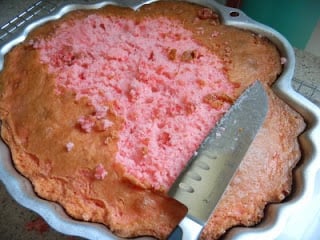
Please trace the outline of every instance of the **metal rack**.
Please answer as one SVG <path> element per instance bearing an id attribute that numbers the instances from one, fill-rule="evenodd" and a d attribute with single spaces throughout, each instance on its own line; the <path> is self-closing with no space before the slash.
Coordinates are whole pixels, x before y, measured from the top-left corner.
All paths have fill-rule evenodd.
<path id="1" fill-rule="evenodd" d="M 40 18 L 48 15 L 54 11 L 57 7 L 57 3 L 53 3 L 49 1 L 43 0 L 37 2 L 5 24 L 5 25 L 1 26 L 0 31 L 0 47 L 11 40 L 26 27 L 29 23 L 33 21 L 37 18 Z"/>

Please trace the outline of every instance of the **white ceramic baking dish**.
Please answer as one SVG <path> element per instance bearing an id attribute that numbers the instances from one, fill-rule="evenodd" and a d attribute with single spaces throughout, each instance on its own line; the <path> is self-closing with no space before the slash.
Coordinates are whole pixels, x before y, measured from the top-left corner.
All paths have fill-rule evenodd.
<path id="1" fill-rule="evenodd" d="M 291 82 L 294 74 L 295 58 L 293 49 L 288 41 L 280 34 L 273 29 L 249 18 L 240 10 L 226 7 L 214 1 L 206 0 L 191 1 L 214 9 L 218 11 L 224 24 L 230 25 L 250 30 L 269 38 L 278 48 L 281 54 L 286 60 L 282 74 L 273 87 L 274 91 L 292 107 L 302 115 L 307 123 L 307 128 L 300 138 L 301 147 L 303 155 L 301 160 L 294 172 L 294 185 L 292 194 L 281 204 L 270 204 L 266 209 L 265 217 L 261 223 L 254 227 L 247 228 L 243 227 L 235 227 L 226 234 L 225 239 L 302 239 L 312 239 L 312 221 L 320 216 L 320 160 L 320 127 L 319 123 L 320 117 L 320 111 L 318 107 L 293 90 Z M 12 163 L 10 152 L 4 142 L 0 140 L 0 178 L 10 194 L 18 203 L 42 216 L 51 227 L 64 234 L 82 237 L 88 239 L 121 239 L 114 236 L 104 225 L 73 220 L 64 211 L 60 205 L 39 198 L 35 193 L 30 182 L 16 171 Z M 57 19 L 71 11 L 81 9 L 97 9 L 109 4 L 113 4 L 130 7 L 136 9 L 143 5 L 154 1 L 134 1 L 126 0 L 98 2 L 91 4 L 86 4 L 79 0 L 72 3 L 63 3 L 48 16 L 37 18 L 20 31 L 11 35 L 10 40 L 0 45 L 0 71 L 2 68 L 5 54 L 15 45 L 23 41 L 31 30 L 49 21 Z M 151 239 L 149 238 L 137 238 L 141 239 Z"/>

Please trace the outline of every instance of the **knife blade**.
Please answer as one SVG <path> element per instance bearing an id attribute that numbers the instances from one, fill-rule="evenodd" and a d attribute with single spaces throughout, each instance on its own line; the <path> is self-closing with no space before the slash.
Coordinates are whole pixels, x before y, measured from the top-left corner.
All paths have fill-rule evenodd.
<path id="1" fill-rule="evenodd" d="M 169 239 L 198 239 L 203 227 L 211 215 L 233 177 L 247 151 L 264 121 L 268 110 L 268 98 L 263 86 L 258 80 L 249 87 L 244 92 L 211 131 L 169 190 L 169 195 L 187 206 L 188 210 L 187 215 L 169 237 Z"/>

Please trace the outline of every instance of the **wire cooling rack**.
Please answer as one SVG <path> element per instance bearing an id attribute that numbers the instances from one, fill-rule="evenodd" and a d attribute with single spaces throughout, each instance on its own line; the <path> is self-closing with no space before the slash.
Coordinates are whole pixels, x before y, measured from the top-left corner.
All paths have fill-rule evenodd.
<path id="1" fill-rule="evenodd" d="M 67 1 L 59 0 L 52 1 L 48 0 L 40 0 L 15 17 L 0 28 L 0 47 L 11 40 L 16 36 L 20 34 L 27 25 L 33 21 L 49 15 L 57 9 L 61 3 L 65 2 Z M 318 84 L 311 81 L 305 80 L 301 80 L 294 78 L 292 82 L 294 89 L 301 94 L 320 107 L 320 73 L 319 78 Z M 95 2 L 97 1 L 83 0 L 84 1 L 78 0 L 77 3 L 87 3 Z"/>
<path id="2" fill-rule="evenodd" d="M 59 3 L 53 3 L 49 1 L 43 1 L 43 0 L 37 2 L 15 17 L 0 28 L 0 47 L 12 39 L 24 29 L 30 22 L 40 18 L 48 15 L 54 11 L 57 7 Z"/>

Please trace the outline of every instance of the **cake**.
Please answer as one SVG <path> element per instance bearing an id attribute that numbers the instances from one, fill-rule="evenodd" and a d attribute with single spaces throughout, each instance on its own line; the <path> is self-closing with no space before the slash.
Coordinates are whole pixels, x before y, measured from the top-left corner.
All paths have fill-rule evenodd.
<path id="1" fill-rule="evenodd" d="M 237 225 L 251 226 L 261 221 L 266 203 L 282 201 L 291 191 L 292 171 L 300 157 L 300 152 L 297 138 L 305 126 L 302 117 L 275 95 L 270 88 L 281 72 L 283 63 L 276 47 L 267 39 L 252 32 L 221 24 L 217 12 L 192 3 L 163 1 L 145 5 L 136 11 L 111 5 L 95 10 L 79 10 L 65 15 L 61 19 L 44 24 L 32 31 L 24 42 L 16 46 L 6 55 L 3 69 L 0 75 L 0 114 L 2 122 L 1 135 L 10 148 L 14 165 L 19 172 L 30 180 L 36 193 L 42 198 L 59 203 L 71 217 L 85 221 L 102 223 L 120 237 L 152 236 L 164 240 L 187 213 L 187 207 L 166 195 L 169 188 L 208 133 L 245 89 L 257 79 L 262 82 L 268 94 L 269 107 L 266 119 L 237 172 L 200 236 L 204 239 L 218 239 L 229 229 Z"/>

